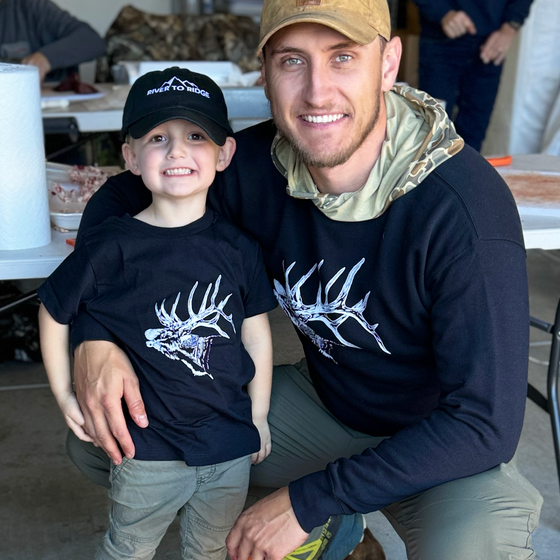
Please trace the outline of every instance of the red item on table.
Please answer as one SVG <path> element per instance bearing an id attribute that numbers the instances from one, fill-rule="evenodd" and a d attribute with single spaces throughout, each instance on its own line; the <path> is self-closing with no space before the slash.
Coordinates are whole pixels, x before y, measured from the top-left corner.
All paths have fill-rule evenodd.
<path id="1" fill-rule="evenodd" d="M 52 89 L 55 91 L 63 92 L 66 91 L 72 91 L 79 94 L 83 94 L 98 93 L 98 90 L 89 84 L 80 81 L 79 75 L 78 73 L 74 73 L 69 76 L 57 86 Z"/>

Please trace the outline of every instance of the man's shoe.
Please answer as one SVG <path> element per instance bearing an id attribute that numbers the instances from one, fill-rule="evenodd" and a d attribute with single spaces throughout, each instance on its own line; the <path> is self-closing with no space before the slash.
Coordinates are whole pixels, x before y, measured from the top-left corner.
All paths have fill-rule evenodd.
<path id="1" fill-rule="evenodd" d="M 382 547 L 378 540 L 374 537 L 370 530 L 366 527 L 362 541 L 355 548 L 344 560 L 387 560 Z"/>
<path id="2" fill-rule="evenodd" d="M 384 560 L 384 555 L 381 546 L 366 527 L 364 515 L 359 514 L 344 516 L 331 516 L 325 525 L 314 529 L 305 543 L 293 552 L 285 557 L 284 560 Z M 375 550 L 375 555 L 366 553 L 371 550 Z M 355 557 L 354 553 L 363 554 Z"/>

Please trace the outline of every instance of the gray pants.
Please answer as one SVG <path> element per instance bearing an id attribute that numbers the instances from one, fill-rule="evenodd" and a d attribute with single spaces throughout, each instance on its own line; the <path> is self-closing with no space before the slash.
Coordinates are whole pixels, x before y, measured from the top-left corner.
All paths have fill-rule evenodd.
<path id="1" fill-rule="evenodd" d="M 527 560 L 535 557 L 531 544 L 531 536 L 538 523 L 542 498 L 536 489 L 521 476 L 512 461 L 486 472 L 438 486 L 389 506 L 382 511 L 405 543 L 409 560 Z M 366 435 L 344 426 L 325 409 L 315 392 L 303 361 L 296 366 L 276 366 L 274 371 L 271 410 L 269 416 L 272 438 L 272 453 L 265 461 L 251 469 L 251 484 L 257 487 L 276 488 L 286 485 L 292 480 L 324 468 L 328 462 L 341 457 L 349 457 L 369 447 L 374 447 L 383 439 Z M 70 432 L 67 444 L 68 454 L 83 473 L 98 484 L 109 487 L 109 459 L 101 450 L 79 440 Z"/>
<path id="2" fill-rule="evenodd" d="M 222 463 L 199 467 L 189 467 L 182 461 L 140 461 L 124 458 L 120 465 L 111 467 L 109 495 L 112 501 L 110 525 L 97 552 L 96 560 L 149 560 L 153 558 L 157 548 L 168 528 L 180 512 L 181 538 L 184 560 L 225 560 L 227 553 L 225 545 L 225 539 L 243 508 L 249 483 L 250 455 Z"/>

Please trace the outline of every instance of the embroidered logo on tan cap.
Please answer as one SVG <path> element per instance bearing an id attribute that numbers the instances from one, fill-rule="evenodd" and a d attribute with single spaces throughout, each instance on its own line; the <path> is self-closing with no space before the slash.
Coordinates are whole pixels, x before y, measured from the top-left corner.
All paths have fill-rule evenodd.
<path id="1" fill-rule="evenodd" d="M 314 5 L 321 5 L 321 0 L 297 0 L 296 4 L 297 6 L 298 7 Z"/>

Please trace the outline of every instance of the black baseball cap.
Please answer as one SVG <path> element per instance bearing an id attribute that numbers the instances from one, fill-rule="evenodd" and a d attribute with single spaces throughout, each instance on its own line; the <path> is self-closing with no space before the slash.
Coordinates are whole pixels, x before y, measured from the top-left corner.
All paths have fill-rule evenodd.
<path id="1" fill-rule="evenodd" d="M 222 91 L 216 83 L 206 75 L 196 73 L 184 68 L 172 67 L 161 71 L 153 71 L 139 77 L 132 86 L 126 101 L 123 114 L 123 126 L 121 132 L 123 139 L 129 134 L 134 139 L 140 138 L 162 123 L 177 119 L 185 119 L 201 127 L 218 146 L 224 145 L 227 137 L 234 135 L 228 120 L 227 109 Z"/>

